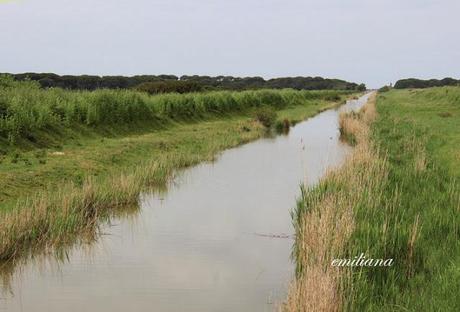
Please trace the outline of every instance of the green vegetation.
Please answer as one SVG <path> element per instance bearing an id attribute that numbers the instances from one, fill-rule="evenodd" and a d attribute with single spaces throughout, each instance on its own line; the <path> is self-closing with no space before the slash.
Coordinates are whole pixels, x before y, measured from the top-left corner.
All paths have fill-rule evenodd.
<path id="1" fill-rule="evenodd" d="M 267 128 L 269 128 L 273 126 L 277 118 L 277 114 L 275 110 L 271 107 L 267 106 L 263 106 L 258 108 L 255 112 L 255 119 L 261 123 L 261 124 Z"/>
<path id="2" fill-rule="evenodd" d="M 458 182 L 460 175 L 460 87 L 445 87 L 422 90 L 393 90 L 380 94 L 377 99 L 377 118 L 374 123 L 369 123 L 369 107 L 359 114 L 348 115 L 346 121 L 342 121 L 343 132 L 353 134 L 357 141 L 354 154 L 343 168 L 327 176 L 317 187 L 303 191 L 296 210 L 293 216 L 298 237 L 294 253 L 297 260 L 300 289 L 309 289 L 319 297 L 331 299 L 320 303 L 336 309 L 351 311 L 459 311 L 460 275 L 460 190 Z M 339 269 L 330 267 L 331 258 L 352 258 L 362 253 L 369 258 L 395 259 L 393 267 L 359 267 Z M 289 303 L 294 306 L 307 295 L 298 290 L 292 292 Z M 321 273 L 316 275 L 314 279 L 306 277 L 316 266 Z M 315 286 L 323 284 L 331 286 L 323 288 Z M 323 225 L 315 227 L 314 222 Z"/>
<path id="3" fill-rule="evenodd" d="M 375 118 L 375 97 L 374 96 L 360 113 L 340 114 L 340 121 L 341 131 L 347 138 L 353 136 L 355 145 L 354 152 L 343 166 L 338 170 L 329 172 L 315 187 L 302 186 L 301 195 L 292 214 L 296 238 L 293 250 L 293 257 L 296 262 L 296 278 L 289 290 L 288 297 L 283 307 L 283 311 L 340 311 L 345 309 L 348 300 L 353 299 L 353 292 L 344 292 L 350 288 L 349 273 L 331 265 L 334 258 L 342 258 L 355 227 L 353 208 L 361 203 L 375 205 L 379 196 L 380 188 L 378 186 L 385 171 L 382 163 L 374 153 L 369 142 L 369 125 Z"/>
<path id="4" fill-rule="evenodd" d="M 321 110 L 339 103 L 349 96 L 350 92 L 324 91 L 266 90 L 238 92 L 214 92 L 187 94 L 170 94 L 153 96 L 128 90 L 67 91 L 59 89 L 42 90 L 34 82 L 17 82 L 6 78 L 1 80 L 0 99 L 2 110 L 0 121 L 0 177 L 0 200 L 3 214 L 0 226 L 0 259 L 5 260 L 15 258 L 37 248 L 67 244 L 81 233 L 90 233 L 92 238 L 101 220 L 108 220 L 120 207 L 135 205 L 140 191 L 164 186 L 175 170 L 212 159 L 221 151 L 263 136 L 266 130 L 253 116 L 259 107 L 269 107 L 283 118 L 305 118 Z"/>
<path id="5" fill-rule="evenodd" d="M 180 93 L 178 94 L 204 91 L 204 87 L 200 84 L 196 82 L 192 81 L 178 81 L 172 80 L 174 81 L 161 81 L 145 82 L 140 84 L 134 88 L 135 90 L 148 93 L 152 95 L 156 94 L 169 93 Z"/>
<path id="6" fill-rule="evenodd" d="M 378 89 L 378 92 L 381 93 L 387 92 L 391 90 L 392 87 L 387 85 L 385 86 L 384 86 Z"/>
<path id="7" fill-rule="evenodd" d="M 395 265 L 390 269 L 365 269 L 353 276 L 353 283 L 356 290 L 356 297 L 351 305 L 352 309 L 380 311 L 384 309 L 395 309 L 415 311 L 460 311 L 460 282 L 460 189 L 458 183 L 460 172 L 460 88 L 431 88 L 423 91 L 392 91 L 378 98 L 378 109 L 379 117 L 374 126 L 372 138 L 380 152 L 382 159 L 387 158 L 388 175 L 382 186 L 382 194 L 378 204 L 371 209 L 365 203 L 355 208 L 356 216 L 356 229 L 350 242 L 350 254 L 356 254 L 360 251 L 366 251 L 370 255 L 395 259 Z"/>
<path id="8" fill-rule="evenodd" d="M 420 88 L 442 87 L 443 86 L 460 86 L 460 80 L 458 80 L 451 78 L 445 78 L 441 80 L 436 79 L 424 80 L 412 78 L 408 78 L 410 79 L 402 79 L 396 82 L 395 87 L 397 89 Z"/>
<path id="9" fill-rule="evenodd" d="M 409 127 L 413 128 L 413 133 L 420 142 L 425 148 L 427 153 L 434 165 L 447 169 L 450 176 L 460 177 L 460 154 L 459 150 L 460 142 L 460 88 L 456 87 L 444 87 L 442 88 L 434 88 L 423 90 L 404 90 L 391 92 L 380 96 L 380 102 L 379 111 L 382 111 L 382 117 L 388 115 L 398 122 L 399 127 L 406 123 L 404 130 L 407 132 Z M 382 137 L 384 133 L 379 136 L 381 142 L 384 141 Z M 383 128 L 381 125 L 378 129 Z M 401 134 L 404 134 L 401 129 Z"/>
<path id="10" fill-rule="evenodd" d="M 83 91 L 67 91 L 60 89 L 41 90 L 36 82 L 17 82 L 7 77 L 3 77 L 0 81 L 0 145 L 6 146 L 6 141 L 14 145 L 21 145 L 46 146 L 47 142 L 42 142 L 37 135 L 41 131 L 47 131 L 49 135 L 55 134 L 59 137 L 64 136 L 64 129 L 76 129 L 81 132 L 80 126 L 85 126 L 94 129 L 111 126 L 116 128 L 146 122 L 150 125 L 161 126 L 166 119 L 183 120 L 203 119 L 212 115 L 217 116 L 230 113 L 241 113 L 253 108 L 259 107 L 264 105 L 279 109 L 313 100 L 336 100 L 340 99 L 336 91 L 309 92 L 305 91 L 301 92 L 290 90 L 267 90 L 236 92 L 225 91 L 187 94 L 169 94 L 153 96 L 129 90 L 97 90 L 93 92 Z"/>
<path id="11" fill-rule="evenodd" d="M 208 90 L 238 90 L 261 89 L 283 89 L 288 88 L 300 90 L 351 90 L 364 91 L 366 88 L 364 84 L 358 84 L 337 79 L 327 79 L 319 77 L 293 77 L 275 78 L 266 80 L 261 77 L 247 77 L 219 76 L 215 77 L 194 75 L 192 76 L 185 75 L 180 77 L 173 75 L 141 75 L 129 77 L 119 76 L 91 76 L 87 75 L 75 76 L 67 75 L 61 76 L 51 73 L 25 73 L 21 74 L 8 74 L 20 81 L 28 80 L 37 81 L 41 87 L 46 88 L 56 87 L 65 89 L 78 90 L 117 89 L 130 89 L 146 83 L 156 83 L 157 87 L 149 87 L 150 93 L 157 88 L 161 93 L 168 92 L 174 92 L 183 93 L 184 88 L 193 91 L 200 91 L 201 88 Z"/>

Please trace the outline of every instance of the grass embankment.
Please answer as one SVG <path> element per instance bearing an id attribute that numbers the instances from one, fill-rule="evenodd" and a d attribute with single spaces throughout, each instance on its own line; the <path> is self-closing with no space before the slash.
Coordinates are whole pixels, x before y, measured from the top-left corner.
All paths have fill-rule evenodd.
<path id="1" fill-rule="evenodd" d="M 101 90 L 93 92 L 53 90 L 42 90 L 30 83 L 20 83 L 4 80 L 0 90 L 0 147 L 3 152 L 0 168 L 0 185 L 3 217 L 0 226 L 0 260 L 4 261 L 23 254 L 34 248 L 64 244 L 75 238 L 75 234 L 87 232 L 94 233 L 99 221 L 108 219 L 117 208 L 137 203 L 139 192 L 149 187 L 164 185 L 175 170 L 214 158 L 219 151 L 259 138 L 265 133 L 265 129 L 252 117 L 255 110 L 262 106 L 268 106 L 278 111 L 280 118 L 287 118 L 300 114 L 304 117 L 312 116 L 318 111 L 342 101 L 348 93 L 324 91 L 316 92 L 285 90 L 278 91 L 270 90 L 239 92 L 215 92 L 198 94 L 150 96 L 132 91 L 120 90 Z"/>
<path id="2" fill-rule="evenodd" d="M 294 215 L 297 237 L 294 254 L 296 258 L 298 278 L 290 293 L 286 308 L 291 311 L 460 311 L 460 230 L 460 190 L 458 184 L 460 156 L 459 142 L 460 136 L 460 87 L 431 89 L 420 91 L 392 91 L 380 94 L 377 100 L 377 119 L 372 125 L 373 113 L 372 104 L 359 114 L 352 114 L 341 118 L 342 131 L 356 142 L 355 151 L 344 167 L 330 174 L 315 188 L 303 191 Z M 390 267 L 331 267 L 332 258 L 354 258 L 362 253 L 369 258 L 394 259 L 394 265 Z"/>

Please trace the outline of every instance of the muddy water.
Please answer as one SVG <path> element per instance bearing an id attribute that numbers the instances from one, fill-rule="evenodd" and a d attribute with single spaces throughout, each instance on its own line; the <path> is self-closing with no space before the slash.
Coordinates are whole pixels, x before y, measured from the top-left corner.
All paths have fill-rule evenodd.
<path id="1" fill-rule="evenodd" d="M 145 194 L 141 196 L 141 210 L 135 217 L 118 219 L 104 231 L 106 235 L 88 249 L 77 248 L 69 252 L 68 262 L 59 263 L 52 257 L 30 262 L 14 272 L 10 289 L 1 295 L 0 310 L 15 311 L 213 311 L 272 311 L 284 297 L 293 272 L 293 265 L 290 259 L 293 231 L 289 211 L 295 204 L 301 182 L 315 184 L 328 167 L 340 165 L 351 148 L 339 141 L 338 110 L 328 110 L 292 128 L 288 135 L 258 141 L 224 152 L 215 163 L 208 163 L 186 170 L 173 183 L 166 194 Z M 346 104 L 340 109 L 359 108 L 368 99 L 367 95 Z"/>

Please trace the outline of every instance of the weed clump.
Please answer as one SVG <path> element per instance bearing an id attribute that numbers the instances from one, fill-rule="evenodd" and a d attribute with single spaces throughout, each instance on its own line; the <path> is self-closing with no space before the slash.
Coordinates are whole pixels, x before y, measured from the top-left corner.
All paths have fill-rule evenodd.
<path id="1" fill-rule="evenodd" d="M 391 90 L 391 87 L 387 85 L 382 87 L 378 90 L 381 94 L 382 93 L 387 92 Z"/>
<path id="2" fill-rule="evenodd" d="M 264 127 L 269 128 L 273 126 L 275 122 L 277 117 L 277 113 L 276 112 L 273 108 L 267 106 L 263 106 L 259 108 L 258 108 L 255 113 L 255 119 L 263 125 Z"/>
<path id="3" fill-rule="evenodd" d="M 291 125 L 291 122 L 287 119 L 286 118 L 282 120 L 277 120 L 275 126 L 275 130 L 276 128 L 277 133 L 288 133 L 290 129 Z"/>
<path id="4" fill-rule="evenodd" d="M 452 117 L 453 115 L 452 113 L 448 112 L 441 112 L 443 113 L 439 113 L 438 115 L 443 118 L 445 118 Z"/>

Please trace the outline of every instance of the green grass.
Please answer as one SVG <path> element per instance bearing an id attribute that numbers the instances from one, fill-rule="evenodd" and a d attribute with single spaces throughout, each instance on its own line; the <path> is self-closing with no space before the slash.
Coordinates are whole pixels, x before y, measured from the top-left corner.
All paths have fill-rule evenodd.
<path id="1" fill-rule="evenodd" d="M 355 270 L 353 278 L 355 297 L 349 308 L 353 311 L 460 311 L 460 212 L 460 191 L 458 180 L 460 173 L 460 88 L 452 87 L 412 91 L 408 90 L 400 91 L 393 90 L 380 95 L 377 102 L 378 118 L 373 127 L 372 141 L 380 152 L 380 157 L 388 160 L 387 178 L 382 185 L 382 196 L 379 203 L 373 209 L 363 201 L 355 209 L 356 229 L 349 243 L 350 256 L 363 252 L 376 257 L 395 258 L 395 266 L 388 268 Z"/>
<path id="2" fill-rule="evenodd" d="M 377 119 L 369 126 L 365 126 L 372 119 L 365 117 L 374 115 L 368 106 L 365 111 L 347 116 L 351 121 L 343 123 L 342 133 L 350 131 L 355 137 L 356 148 L 352 158 L 341 168 L 330 174 L 315 187 L 304 189 L 293 214 L 293 219 L 297 237 L 293 252 L 297 265 L 297 280 L 304 283 L 291 294 L 289 303 L 299 303 L 302 307 L 309 292 L 304 290 L 314 291 L 321 281 L 332 281 L 339 291 L 333 298 L 342 298 L 331 303 L 334 308 L 347 311 L 460 311 L 460 208 L 460 87 L 446 87 L 421 90 L 393 90 L 379 94 L 377 101 Z M 363 253 L 369 258 L 394 259 L 393 267 L 358 267 L 336 270 L 330 266 L 331 259 L 352 259 Z M 319 265 L 321 273 L 312 280 L 304 274 Z M 312 217 L 318 219 L 317 223 L 322 225 L 316 229 L 311 223 Z M 340 219 L 349 212 L 353 214 L 352 220 Z"/>
<path id="3" fill-rule="evenodd" d="M 426 137 L 426 147 L 427 151 L 436 163 L 442 164 L 449 169 L 449 174 L 460 177 L 460 141 L 460 88 L 456 87 L 445 87 L 420 90 L 405 90 L 389 92 L 381 95 L 380 100 L 382 103 L 382 110 L 393 106 L 397 109 L 391 116 L 400 124 L 406 122 L 415 127 L 420 137 Z M 382 111 L 386 114 L 390 113 Z"/>
<path id="4" fill-rule="evenodd" d="M 46 146 L 48 142 L 42 132 L 48 132 L 50 139 L 57 136 L 62 138 L 68 130 L 86 126 L 103 131 L 107 127 L 116 127 L 132 125 L 139 123 L 147 123 L 151 126 L 161 126 L 165 120 L 172 119 L 177 121 L 184 120 L 202 119 L 213 115 L 218 116 L 228 113 L 244 112 L 251 109 L 263 106 L 270 106 L 275 109 L 279 109 L 313 100 L 321 100 L 336 101 L 340 100 L 340 95 L 347 92 L 332 91 L 259 90 L 255 91 L 234 92 L 228 91 L 181 94 L 167 94 L 152 96 L 145 93 L 129 90 L 68 91 L 60 89 L 41 89 L 37 83 L 32 81 L 18 82 L 7 76 L 2 76 L 0 80 L 0 146 L 5 147 L 6 142 L 18 146 Z"/>
<path id="5" fill-rule="evenodd" d="M 0 130 L 0 148 L 3 152 L 0 164 L 0 209 L 3 213 L 0 229 L 0 259 L 7 260 L 47 246 L 66 245 L 83 232 L 96 233 L 99 220 L 106 220 L 121 207 L 136 205 L 139 192 L 152 188 L 163 187 L 175 170 L 193 165 L 199 162 L 213 160 L 220 151 L 254 140 L 264 135 L 267 130 L 253 118 L 258 108 L 264 106 L 272 107 L 282 117 L 306 118 L 325 108 L 342 102 L 351 93 L 336 91 L 316 91 L 270 90 L 235 92 L 215 92 L 196 94 L 150 96 L 132 91 L 102 90 L 91 92 L 52 90 L 41 90 L 28 83 L 18 84 L 7 81 L 7 86 L 0 87 L 0 104 L 7 107 Z M 148 108 L 149 114 L 138 117 L 128 112 L 137 110 L 138 104 Z M 7 125 L 12 120 L 17 121 L 19 131 L 14 133 L 14 140 Z M 114 111 L 127 112 L 116 115 L 118 119 L 111 120 L 103 116 Z M 65 108 L 63 114 L 55 114 L 56 106 Z M 96 123 L 88 123 L 86 118 L 80 116 L 93 116 Z M 30 124 L 21 122 L 24 115 L 29 116 Z M 79 118 L 72 118 L 74 111 L 79 111 Z"/>

